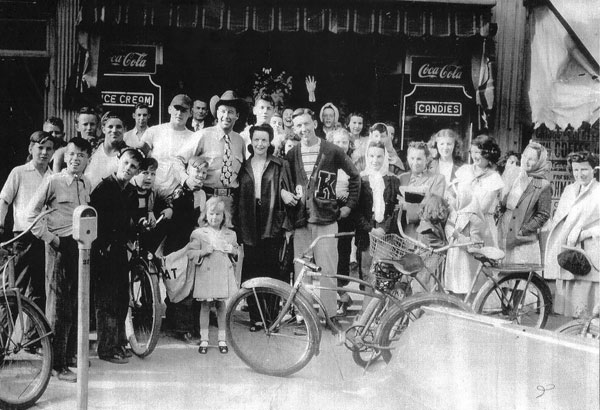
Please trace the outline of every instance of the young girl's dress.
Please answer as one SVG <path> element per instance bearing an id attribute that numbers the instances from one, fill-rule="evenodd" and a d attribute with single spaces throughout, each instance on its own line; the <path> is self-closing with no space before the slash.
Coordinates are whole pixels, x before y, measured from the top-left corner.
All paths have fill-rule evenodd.
<path id="1" fill-rule="evenodd" d="M 235 264 L 231 258 L 231 255 L 217 249 L 222 247 L 222 243 L 227 243 L 237 249 L 237 240 L 235 232 L 226 228 L 220 230 L 216 230 L 210 227 L 201 227 L 192 232 L 190 240 L 191 243 L 200 243 L 200 249 L 204 248 L 210 244 L 216 249 L 213 252 L 198 259 L 189 262 L 194 264 L 192 271 L 194 277 L 193 292 L 193 298 L 197 300 L 225 300 L 234 295 L 238 288 L 237 282 L 235 278 Z"/>

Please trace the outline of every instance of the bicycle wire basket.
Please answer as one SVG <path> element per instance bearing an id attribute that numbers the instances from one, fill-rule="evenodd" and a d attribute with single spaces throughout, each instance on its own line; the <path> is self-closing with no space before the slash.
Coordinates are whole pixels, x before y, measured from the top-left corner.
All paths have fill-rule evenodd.
<path id="1" fill-rule="evenodd" d="M 388 234 L 380 236 L 369 233 L 370 241 L 370 247 L 369 252 L 372 257 L 374 262 L 383 259 L 392 259 L 397 260 L 406 253 L 414 252 L 415 246 L 407 240 L 396 234 Z"/>

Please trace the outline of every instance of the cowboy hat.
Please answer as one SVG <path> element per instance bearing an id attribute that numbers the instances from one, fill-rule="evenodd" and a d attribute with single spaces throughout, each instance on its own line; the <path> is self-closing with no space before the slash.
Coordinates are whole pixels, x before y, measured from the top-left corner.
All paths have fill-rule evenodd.
<path id="1" fill-rule="evenodd" d="M 216 111 L 220 105 L 225 105 L 230 106 L 236 108 L 239 114 L 242 108 L 245 101 L 237 97 L 236 93 L 232 90 L 228 90 L 223 93 L 221 97 L 214 95 L 210 100 L 209 106 L 213 117 L 216 117 Z"/>

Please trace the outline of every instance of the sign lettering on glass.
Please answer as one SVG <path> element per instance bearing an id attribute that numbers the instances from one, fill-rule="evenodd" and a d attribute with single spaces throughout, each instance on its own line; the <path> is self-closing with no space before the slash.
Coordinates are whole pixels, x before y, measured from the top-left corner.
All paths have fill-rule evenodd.
<path id="1" fill-rule="evenodd" d="M 459 102 L 445 102 L 423 101 L 417 101 L 415 104 L 415 115 L 436 116 L 462 116 L 462 104 Z"/>
<path id="2" fill-rule="evenodd" d="M 411 57 L 411 83 L 416 84 L 459 84 L 463 85 L 467 80 L 465 73 L 465 65 L 456 60 L 444 58 L 418 57 Z"/>
<path id="3" fill-rule="evenodd" d="M 147 104 L 150 108 L 154 107 L 154 95 L 150 93 L 115 91 L 102 91 L 101 93 L 103 105 L 108 106 L 133 107 L 137 104 L 142 103 Z"/>
<path id="4" fill-rule="evenodd" d="M 102 72 L 106 74 L 115 74 L 113 73 L 123 74 L 127 73 L 134 74 L 152 74 L 156 73 L 156 46 L 121 45 L 119 46 L 108 46 L 102 50 L 100 63 Z"/>

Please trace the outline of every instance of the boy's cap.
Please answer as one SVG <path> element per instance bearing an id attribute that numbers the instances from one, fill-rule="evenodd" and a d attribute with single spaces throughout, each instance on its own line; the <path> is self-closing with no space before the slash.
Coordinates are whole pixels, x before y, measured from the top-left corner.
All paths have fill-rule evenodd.
<path id="1" fill-rule="evenodd" d="M 190 97 L 184 94 L 177 94 L 172 100 L 170 104 L 170 106 L 174 107 L 179 106 L 185 108 L 189 110 L 191 107 L 193 103 Z"/>

